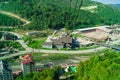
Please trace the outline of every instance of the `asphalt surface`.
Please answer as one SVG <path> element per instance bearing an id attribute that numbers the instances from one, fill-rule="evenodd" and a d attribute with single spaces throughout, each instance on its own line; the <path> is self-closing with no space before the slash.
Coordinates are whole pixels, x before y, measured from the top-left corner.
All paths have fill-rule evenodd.
<path id="1" fill-rule="evenodd" d="M 17 40 L 22 46 L 22 47 L 26 49 L 25 51 L 20 51 L 16 53 L 7 55 L 7 56 L 0 57 L 0 60 L 9 58 L 17 56 L 28 53 L 52 53 L 50 54 L 54 53 L 58 53 L 69 54 L 88 54 L 93 53 L 106 49 L 106 47 L 99 47 L 94 49 L 82 50 L 72 50 L 68 51 L 56 50 L 50 50 L 38 49 L 34 49 L 27 46 L 26 44 L 18 34 L 13 32 L 9 32 L 11 33 L 17 36 L 18 36 L 19 40 Z"/>

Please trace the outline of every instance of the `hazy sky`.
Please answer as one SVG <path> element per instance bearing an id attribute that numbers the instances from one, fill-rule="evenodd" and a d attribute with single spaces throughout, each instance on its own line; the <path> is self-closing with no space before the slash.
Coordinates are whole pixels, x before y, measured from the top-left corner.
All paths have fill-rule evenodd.
<path id="1" fill-rule="evenodd" d="M 97 1 L 107 4 L 120 4 L 120 0 L 94 0 Z"/>

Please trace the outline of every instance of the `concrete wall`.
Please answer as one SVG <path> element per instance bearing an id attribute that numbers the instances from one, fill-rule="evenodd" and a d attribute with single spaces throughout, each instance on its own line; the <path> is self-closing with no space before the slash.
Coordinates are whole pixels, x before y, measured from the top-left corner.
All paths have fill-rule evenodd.
<path id="1" fill-rule="evenodd" d="M 52 49 L 54 47 L 51 45 L 44 45 L 41 47 L 46 48 Z"/>
<path id="2" fill-rule="evenodd" d="M 55 46 L 59 49 L 63 48 L 63 45 L 57 45 Z"/>

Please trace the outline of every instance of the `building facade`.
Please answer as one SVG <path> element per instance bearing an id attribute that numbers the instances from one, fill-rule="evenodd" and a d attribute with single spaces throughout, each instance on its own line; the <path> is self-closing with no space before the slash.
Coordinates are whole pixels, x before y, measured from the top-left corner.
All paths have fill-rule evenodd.
<path id="1" fill-rule="evenodd" d="M 12 70 L 8 68 L 10 67 L 9 66 L 7 62 L 5 61 L 0 61 L 0 80 L 13 80 Z"/>
<path id="2" fill-rule="evenodd" d="M 22 71 L 23 75 L 34 72 L 35 70 L 35 64 L 31 55 L 32 54 L 29 54 L 25 55 L 22 61 Z"/>
<path id="3" fill-rule="evenodd" d="M 67 47 L 71 48 L 73 43 L 73 38 L 70 34 L 64 33 L 66 34 L 63 34 L 56 38 L 55 39 L 51 37 L 49 40 L 49 43 L 48 40 L 43 44 L 43 47 L 46 48 L 51 48 L 49 49 L 56 48 L 56 49 L 69 48 Z"/>

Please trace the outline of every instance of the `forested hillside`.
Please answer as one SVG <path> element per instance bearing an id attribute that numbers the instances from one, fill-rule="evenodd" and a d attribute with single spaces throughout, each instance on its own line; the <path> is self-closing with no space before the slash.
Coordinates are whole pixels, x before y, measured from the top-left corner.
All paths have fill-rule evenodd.
<path id="1" fill-rule="evenodd" d="M 58 71 L 60 68 L 61 67 L 55 67 L 52 69 L 47 68 L 45 69 L 41 72 L 35 72 L 30 74 L 24 75 L 26 76 L 21 76 L 17 77 L 17 79 L 15 80 L 59 80 L 59 78 L 58 74 L 59 76 Z"/>
<path id="2" fill-rule="evenodd" d="M 15 18 L 7 16 L 7 15 L 0 14 L 0 26 L 18 26 L 23 24 L 23 22 Z"/>
<path id="3" fill-rule="evenodd" d="M 19 15 L 22 17 L 27 19 L 31 21 L 32 22 L 28 25 L 24 27 L 20 27 L 20 28 L 25 29 L 30 29 L 41 30 L 50 28 L 51 29 L 57 29 L 65 27 L 67 29 L 73 29 L 77 28 L 90 27 L 98 25 L 105 25 L 116 24 L 120 23 L 120 12 L 119 10 L 107 5 L 104 5 L 100 3 L 88 0 L 83 0 L 83 7 L 88 6 L 93 6 L 93 5 L 97 6 L 97 8 L 93 14 L 92 12 L 85 10 L 80 10 L 80 12 L 77 11 L 79 11 L 79 7 L 80 3 L 81 0 L 78 0 L 78 6 L 77 4 L 76 13 L 74 14 L 76 2 L 77 0 L 73 0 L 71 3 L 71 13 L 70 10 L 70 0 L 5 0 L 7 1 L 2 1 L 0 4 L 0 10 L 8 11 Z M 77 15 L 76 15 L 77 13 L 79 14 Z"/>
<path id="4" fill-rule="evenodd" d="M 81 62 L 78 66 L 78 70 L 76 79 L 74 80 L 120 80 L 120 54 L 112 51 L 108 51 L 104 56 L 95 56 L 89 60 L 85 61 L 86 62 Z"/>

